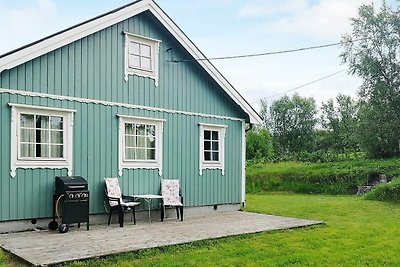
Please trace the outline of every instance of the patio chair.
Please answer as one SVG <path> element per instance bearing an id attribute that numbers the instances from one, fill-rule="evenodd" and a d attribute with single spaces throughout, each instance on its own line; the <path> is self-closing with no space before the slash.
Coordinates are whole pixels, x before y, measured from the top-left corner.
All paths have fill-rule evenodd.
<path id="1" fill-rule="evenodd" d="M 183 197 L 181 194 L 179 183 L 179 180 L 163 179 L 161 179 L 161 195 L 163 198 L 161 202 L 161 220 L 163 223 L 165 214 L 165 208 L 171 206 L 176 208 L 177 216 L 178 220 L 180 218 L 182 222 L 183 220 Z"/>
<path id="2" fill-rule="evenodd" d="M 123 228 L 124 216 L 124 210 L 132 210 L 133 219 L 135 225 L 136 223 L 135 207 L 141 204 L 139 202 L 135 202 L 133 197 L 123 195 L 119 185 L 118 178 L 105 178 L 105 192 L 110 209 L 109 214 L 108 225 L 110 225 L 112 215 L 113 211 L 118 211 L 119 225 Z"/>

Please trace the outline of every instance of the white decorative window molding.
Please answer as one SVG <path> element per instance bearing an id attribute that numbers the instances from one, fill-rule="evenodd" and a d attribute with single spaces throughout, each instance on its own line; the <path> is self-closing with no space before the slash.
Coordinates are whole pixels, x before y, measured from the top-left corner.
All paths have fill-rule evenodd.
<path id="1" fill-rule="evenodd" d="M 148 77 L 155 80 L 155 86 L 158 86 L 159 74 L 159 52 L 160 40 L 158 40 L 129 33 L 124 31 L 125 35 L 125 75 L 124 77 L 125 81 L 128 81 L 129 75 L 136 75 L 144 77 Z"/>
<path id="2" fill-rule="evenodd" d="M 129 169 L 158 169 L 160 177 L 162 172 L 163 124 L 165 120 L 161 119 L 138 117 L 122 115 L 117 115 L 119 119 L 119 176 L 122 176 L 123 170 L 124 168 Z"/>
<path id="3" fill-rule="evenodd" d="M 222 175 L 224 175 L 224 171 L 225 155 L 224 153 L 225 149 L 225 136 L 227 125 L 220 125 L 199 123 L 200 133 L 200 155 L 199 172 L 201 176 L 204 169 L 219 169 L 222 171 Z"/>
<path id="4" fill-rule="evenodd" d="M 44 168 L 57 169 L 66 168 L 68 171 L 68 175 L 72 175 L 73 120 L 73 114 L 76 110 L 26 105 L 20 104 L 8 103 L 11 108 L 11 164 L 10 169 L 11 173 L 11 177 L 15 177 L 17 168 L 29 169 Z"/>

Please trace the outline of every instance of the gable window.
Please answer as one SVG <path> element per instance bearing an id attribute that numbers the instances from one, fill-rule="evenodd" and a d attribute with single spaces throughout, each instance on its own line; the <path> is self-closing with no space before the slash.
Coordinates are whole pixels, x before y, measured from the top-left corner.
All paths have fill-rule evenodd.
<path id="1" fill-rule="evenodd" d="M 119 147 L 119 174 L 121 177 L 123 168 L 134 169 L 138 168 L 151 169 L 158 169 L 161 176 L 162 172 L 162 138 L 163 124 L 164 120 L 158 119 L 147 118 L 118 115 L 120 120 Z"/>
<path id="2" fill-rule="evenodd" d="M 140 36 L 125 32 L 125 81 L 127 81 L 130 75 L 136 75 L 151 78 L 155 80 L 155 85 L 158 86 L 158 81 L 159 43 L 161 41 L 141 36 Z"/>
<path id="3" fill-rule="evenodd" d="M 72 130 L 73 114 L 74 110 L 70 110 L 54 108 L 40 107 L 8 103 L 12 108 L 11 133 L 11 176 L 15 178 L 16 168 L 68 168 L 68 175 L 72 175 Z"/>
<path id="4" fill-rule="evenodd" d="M 224 176 L 224 163 L 225 137 L 226 125 L 222 125 L 206 124 L 200 123 L 200 166 L 199 171 L 201 176 L 204 169 L 220 169 Z"/>

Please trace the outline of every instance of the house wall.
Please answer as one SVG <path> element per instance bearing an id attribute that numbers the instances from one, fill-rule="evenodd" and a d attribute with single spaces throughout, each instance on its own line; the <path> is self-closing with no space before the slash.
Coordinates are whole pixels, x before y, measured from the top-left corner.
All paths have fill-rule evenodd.
<path id="1" fill-rule="evenodd" d="M 0 152 L 0 221 L 47 217 L 52 216 L 52 195 L 54 191 L 54 177 L 58 175 L 67 175 L 67 169 L 18 169 L 15 179 L 10 177 L 10 133 L 11 109 L 7 103 L 16 103 L 29 105 L 75 109 L 73 132 L 73 174 L 85 177 L 89 181 L 90 199 L 90 213 L 104 213 L 104 177 L 118 176 L 118 114 L 165 119 L 163 138 L 163 173 L 160 177 L 157 170 L 136 169 L 124 170 L 120 180 L 123 193 L 130 194 L 159 193 L 160 178 L 180 178 L 186 206 L 197 206 L 228 203 L 237 203 L 241 202 L 242 120 L 247 116 L 206 73 L 195 61 L 176 64 L 166 61 L 172 59 L 186 59 L 190 56 L 148 11 L 96 33 L 0 74 L 0 88 L 28 92 L 28 96 L 3 91 L 0 95 Z M 130 76 L 128 82 L 124 82 L 124 37 L 122 30 L 161 40 L 159 85 L 156 87 L 152 79 L 135 76 Z M 218 170 L 204 170 L 203 175 L 199 175 L 199 122 L 227 125 L 225 141 L 225 176 Z M 167 109 L 181 112 L 169 112 L 125 107 L 128 105 L 137 105 Z M 48 94 L 82 98 L 78 100 L 54 100 Z M 85 99 L 108 101 L 117 104 L 112 106 L 102 103 L 85 103 Z M 44 94 L 40 96 L 30 96 L 29 92 Z"/>

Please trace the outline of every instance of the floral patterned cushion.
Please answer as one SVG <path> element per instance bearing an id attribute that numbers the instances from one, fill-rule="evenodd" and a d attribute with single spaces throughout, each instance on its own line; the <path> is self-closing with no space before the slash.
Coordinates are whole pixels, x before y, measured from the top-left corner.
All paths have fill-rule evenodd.
<path id="1" fill-rule="evenodd" d="M 183 205 L 180 200 L 179 191 L 179 180 L 178 180 L 161 179 L 161 194 L 163 197 L 164 206 L 165 205 L 180 206 L 184 206 Z"/>
<path id="2" fill-rule="evenodd" d="M 106 188 L 108 197 L 118 198 L 121 200 L 122 195 L 118 180 L 118 178 L 105 178 Z M 109 201 L 110 206 L 117 206 L 118 204 L 118 202 L 113 200 L 111 201 Z"/>

